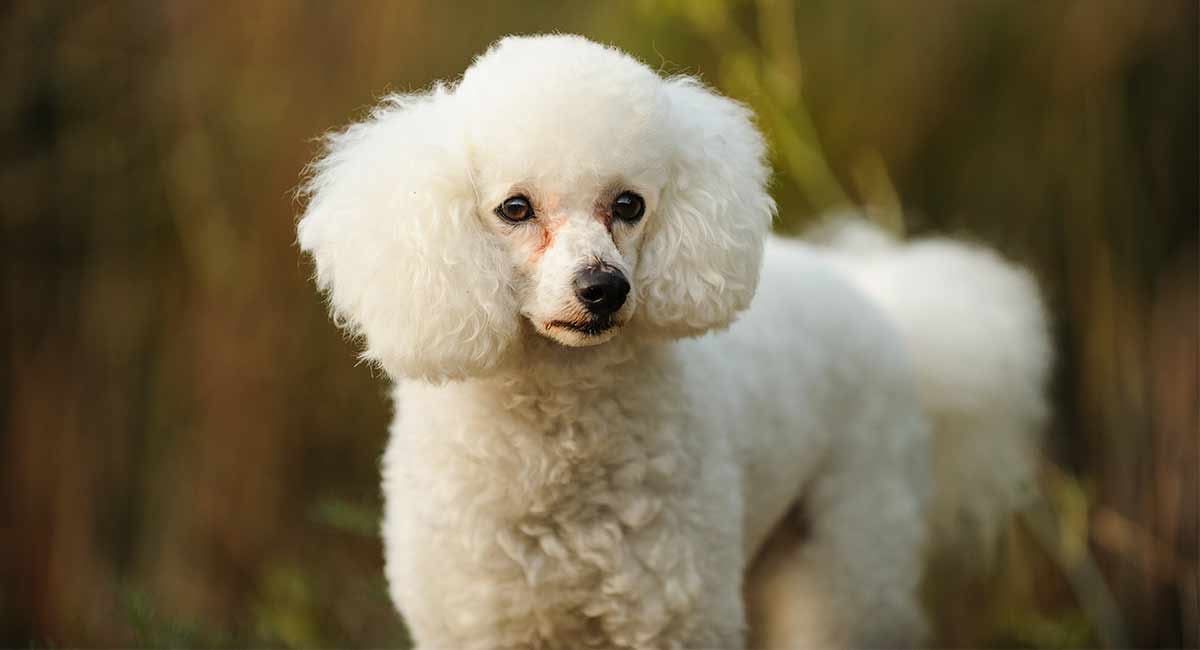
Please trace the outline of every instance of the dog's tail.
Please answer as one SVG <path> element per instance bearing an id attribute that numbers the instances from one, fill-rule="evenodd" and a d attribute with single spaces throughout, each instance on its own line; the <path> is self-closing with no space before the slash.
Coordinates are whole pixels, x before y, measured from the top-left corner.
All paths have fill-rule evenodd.
<path id="1" fill-rule="evenodd" d="M 822 228 L 833 261 L 887 314 L 906 339 L 918 381 L 922 404 L 934 427 L 937 487 L 932 510 L 935 548 L 989 546 L 1010 514 L 1035 495 L 1034 482 L 1041 437 L 1048 415 L 1046 392 L 1052 354 L 1046 316 L 1033 275 L 987 249 L 967 243 L 943 239 L 901 243 L 863 220 L 840 220 Z"/>

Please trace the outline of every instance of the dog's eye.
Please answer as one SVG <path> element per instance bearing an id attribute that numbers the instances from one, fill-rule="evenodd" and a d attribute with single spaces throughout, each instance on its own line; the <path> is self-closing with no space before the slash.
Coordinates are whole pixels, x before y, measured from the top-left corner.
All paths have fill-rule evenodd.
<path id="1" fill-rule="evenodd" d="M 611 208 L 612 214 L 615 218 L 625 222 L 631 223 L 635 222 L 642 217 L 645 209 L 645 205 L 643 200 L 638 194 L 626 191 L 619 195 L 614 201 Z"/>
<path id="2" fill-rule="evenodd" d="M 506 199 L 496 208 L 495 213 L 503 220 L 510 223 L 518 223 L 531 219 L 534 215 L 533 208 L 528 199 L 520 194 Z"/>

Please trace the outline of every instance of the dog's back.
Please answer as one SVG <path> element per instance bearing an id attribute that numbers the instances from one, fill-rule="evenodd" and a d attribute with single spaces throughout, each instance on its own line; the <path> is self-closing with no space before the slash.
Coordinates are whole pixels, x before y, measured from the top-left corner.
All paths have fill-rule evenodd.
<path id="1" fill-rule="evenodd" d="M 707 417 L 720 418 L 742 460 L 748 548 L 759 552 L 746 581 L 753 644 L 764 647 L 794 647 L 798 644 L 907 645 L 924 641 L 923 617 L 902 594 L 913 592 L 923 569 L 913 547 L 984 557 L 1000 526 L 1030 496 L 1040 433 L 1046 418 L 1045 386 L 1051 354 L 1038 290 L 1030 275 L 983 248 L 941 239 L 904 246 L 862 221 L 839 225 L 827 246 L 769 238 L 759 290 L 752 306 L 729 331 L 687 344 L 693 390 Z"/>
<path id="2" fill-rule="evenodd" d="M 903 245 L 864 221 L 849 220 L 832 226 L 830 260 L 883 310 L 904 336 L 916 373 L 922 403 L 934 426 L 937 451 L 937 488 L 933 519 L 937 542 L 943 546 L 987 546 L 1009 514 L 1026 503 L 1031 496 L 1039 444 L 1049 413 L 1046 392 L 1052 356 L 1047 320 L 1033 275 L 983 247 L 949 239 L 931 239 Z"/>

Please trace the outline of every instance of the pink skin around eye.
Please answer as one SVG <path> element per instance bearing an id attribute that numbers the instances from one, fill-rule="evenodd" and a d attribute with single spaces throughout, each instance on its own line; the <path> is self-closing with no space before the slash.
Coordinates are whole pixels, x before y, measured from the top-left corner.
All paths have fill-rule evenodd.
<path id="1" fill-rule="evenodd" d="M 530 262 L 537 262 L 544 254 L 553 242 L 555 232 L 546 226 L 542 226 L 539 235 L 539 240 L 530 258 Z"/>
<path id="2" fill-rule="evenodd" d="M 558 197 L 553 195 L 545 197 L 539 208 L 543 216 L 539 216 L 538 225 L 540 229 L 538 241 L 530 257 L 530 262 L 537 262 L 552 245 L 556 231 L 561 227 L 565 220 L 565 216 L 558 212 L 559 204 Z"/>
<path id="3" fill-rule="evenodd" d="M 529 258 L 531 263 L 538 262 L 553 243 L 556 234 L 566 221 L 565 215 L 557 211 L 558 205 L 558 197 L 547 197 L 539 213 L 537 224 L 539 228 L 538 240 Z M 605 210 L 598 210 L 595 216 L 605 227 L 611 237 L 613 226 L 613 217 Z"/>
<path id="4" fill-rule="evenodd" d="M 606 210 L 599 210 L 596 214 L 596 218 L 603 224 L 611 237 L 613 228 L 613 216 Z"/>

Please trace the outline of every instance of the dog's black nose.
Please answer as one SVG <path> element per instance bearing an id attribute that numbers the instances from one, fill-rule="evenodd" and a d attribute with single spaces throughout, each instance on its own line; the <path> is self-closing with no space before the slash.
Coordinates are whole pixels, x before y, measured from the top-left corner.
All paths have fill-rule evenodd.
<path id="1" fill-rule="evenodd" d="M 607 316 L 619 310 L 625 302 L 630 286 L 624 275 L 618 270 L 608 267 L 588 267 L 578 273 L 574 281 L 576 296 L 589 312 L 597 316 Z"/>

